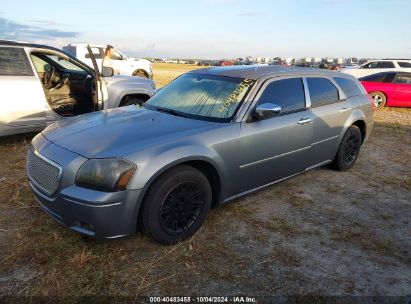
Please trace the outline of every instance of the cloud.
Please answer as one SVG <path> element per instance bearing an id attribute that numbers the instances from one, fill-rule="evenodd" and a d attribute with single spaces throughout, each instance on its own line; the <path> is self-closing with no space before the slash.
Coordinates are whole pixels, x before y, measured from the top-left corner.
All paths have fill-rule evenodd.
<path id="1" fill-rule="evenodd" d="M 39 26 L 35 26 L 24 24 L 19 23 L 0 17 L 0 39 L 13 40 L 40 40 L 38 39 L 47 40 L 52 40 L 60 38 L 74 38 L 78 37 L 82 33 L 73 31 L 64 31 L 56 29 L 47 29 L 43 27 Z"/>
<path id="2" fill-rule="evenodd" d="M 43 19 L 38 19 L 34 20 L 31 20 L 31 22 L 42 25 L 53 26 L 68 26 L 68 24 L 57 22 L 49 20 Z"/>

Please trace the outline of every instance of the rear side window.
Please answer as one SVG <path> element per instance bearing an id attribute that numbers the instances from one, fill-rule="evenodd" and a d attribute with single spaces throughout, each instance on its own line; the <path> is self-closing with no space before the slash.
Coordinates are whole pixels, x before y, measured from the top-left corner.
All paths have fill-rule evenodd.
<path id="1" fill-rule="evenodd" d="M 395 72 L 391 73 L 380 73 L 367 76 L 358 79 L 361 81 L 374 82 L 378 82 L 391 83 L 396 75 L 396 73 Z"/>
<path id="2" fill-rule="evenodd" d="M 258 101 L 258 104 L 271 103 L 276 104 L 281 107 L 282 113 L 289 112 L 293 112 L 305 108 L 305 97 L 303 83 L 301 78 L 291 78 L 270 82 L 272 83 L 268 84 Z"/>
<path id="3" fill-rule="evenodd" d="M 27 56 L 23 48 L 4 47 L 0 47 L 0 75 L 19 76 L 33 76 L 34 74 L 29 62 Z"/>
<path id="4" fill-rule="evenodd" d="M 398 62 L 398 65 L 403 68 L 411 68 L 411 62 Z"/>
<path id="5" fill-rule="evenodd" d="M 395 68 L 394 63 L 390 61 L 380 61 L 382 62 L 378 62 L 378 64 L 377 68 Z"/>
<path id="6" fill-rule="evenodd" d="M 402 73 L 398 74 L 398 75 L 395 80 L 395 83 L 400 84 L 410 84 L 411 86 L 411 73 L 404 74 L 406 73 Z"/>
<path id="7" fill-rule="evenodd" d="M 345 94 L 348 98 L 351 97 L 359 95 L 363 94 L 362 93 L 361 89 L 358 86 L 355 81 L 345 78 L 339 77 L 335 77 L 334 79 L 340 87 L 341 87 Z"/>
<path id="8" fill-rule="evenodd" d="M 310 95 L 311 102 L 311 106 L 314 107 L 326 105 L 334 103 L 339 100 L 338 90 L 335 86 L 330 80 L 323 78 L 307 78 L 307 82 Z"/>

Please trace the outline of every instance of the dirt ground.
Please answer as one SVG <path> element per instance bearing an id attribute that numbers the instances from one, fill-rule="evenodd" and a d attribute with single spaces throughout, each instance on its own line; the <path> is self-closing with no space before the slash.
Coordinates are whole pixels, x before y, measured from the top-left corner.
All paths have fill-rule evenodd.
<path id="1" fill-rule="evenodd" d="M 376 112 L 376 124 L 371 138 L 363 147 L 357 164 L 349 172 L 336 172 L 327 167 L 316 169 L 235 201 L 211 211 L 204 225 L 195 236 L 174 246 L 161 246 L 140 235 L 112 241 L 100 242 L 80 236 L 55 222 L 39 208 L 28 187 L 25 171 L 25 157 L 32 135 L 17 136 L 0 139 L 0 295 L 51 296 L 81 296 L 98 295 L 102 296 L 175 295 L 247 295 L 252 296 L 289 295 L 336 296 L 342 295 L 367 296 L 411 296 L 411 109 L 384 109 Z M 189 67 L 156 65 L 154 71 L 157 83 L 164 84 Z"/>

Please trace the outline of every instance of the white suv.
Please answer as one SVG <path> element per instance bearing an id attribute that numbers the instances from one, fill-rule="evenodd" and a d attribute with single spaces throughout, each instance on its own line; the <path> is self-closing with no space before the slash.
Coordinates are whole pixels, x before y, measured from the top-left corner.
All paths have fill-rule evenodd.
<path id="1" fill-rule="evenodd" d="M 356 68 L 342 69 L 339 71 L 359 78 L 381 72 L 398 71 L 411 72 L 411 60 L 405 59 L 384 59 L 382 60 L 372 60 L 365 63 Z"/>
<path id="2" fill-rule="evenodd" d="M 143 77 L 152 79 L 153 75 L 152 70 L 152 63 L 145 59 L 136 58 L 132 57 L 128 57 L 118 50 L 114 48 L 112 52 L 112 58 L 111 56 L 112 64 L 113 68 L 116 74 L 118 74 Z M 61 49 L 65 52 L 87 64 L 92 67 L 92 62 L 88 53 L 87 48 L 88 44 L 69 44 Z M 94 45 L 90 44 L 91 49 L 97 62 L 99 68 L 101 71 L 102 62 L 105 54 L 106 46 L 100 45 Z"/>
<path id="3" fill-rule="evenodd" d="M 155 93 L 155 84 L 153 80 L 144 78 L 121 75 L 113 75 L 113 69 L 105 68 L 101 73 L 97 71 L 95 59 L 91 58 L 94 62 L 91 67 L 61 51 L 49 46 L 0 40 L 0 137 L 14 134 L 39 131 L 55 121 L 95 111 L 134 104 L 142 104 Z"/>

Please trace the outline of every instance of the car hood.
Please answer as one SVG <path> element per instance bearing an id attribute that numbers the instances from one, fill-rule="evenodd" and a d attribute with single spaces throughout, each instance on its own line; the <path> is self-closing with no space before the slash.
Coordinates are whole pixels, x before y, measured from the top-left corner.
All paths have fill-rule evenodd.
<path id="1" fill-rule="evenodd" d="M 180 138 L 211 129 L 221 127 L 220 123 L 197 120 L 175 116 L 165 113 L 150 110 L 133 106 L 118 108 L 82 115 L 59 121 L 46 128 L 42 133 L 45 138 L 57 145 L 87 158 L 126 157 L 130 154 L 151 146 L 167 143 L 167 141 Z"/>
<path id="2" fill-rule="evenodd" d="M 106 82 L 108 86 L 115 84 L 120 84 L 130 83 L 134 85 L 139 84 L 147 84 L 151 85 L 154 84 L 154 81 L 150 79 L 140 77 L 125 75 L 121 75 L 117 74 L 110 77 L 103 77 Z"/>

